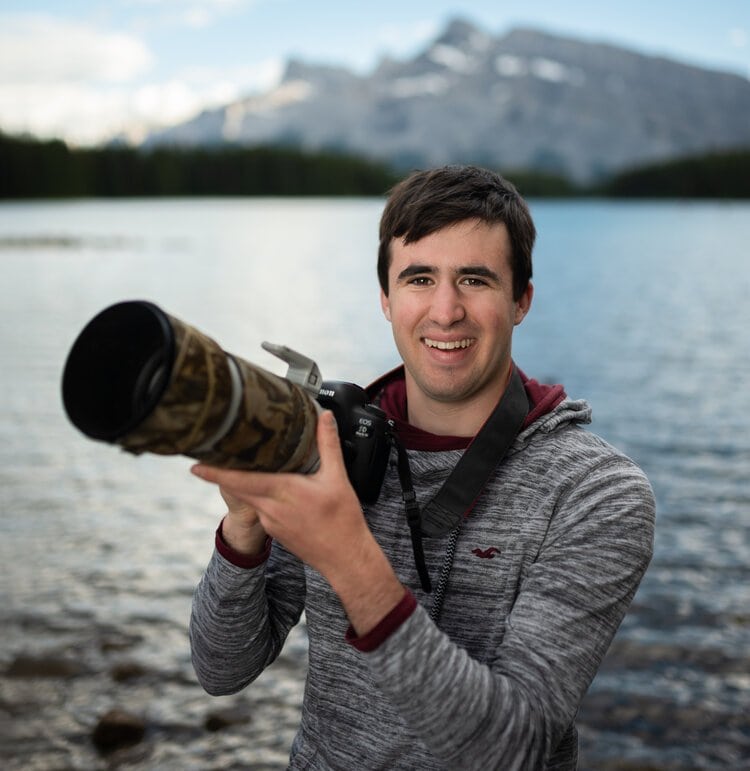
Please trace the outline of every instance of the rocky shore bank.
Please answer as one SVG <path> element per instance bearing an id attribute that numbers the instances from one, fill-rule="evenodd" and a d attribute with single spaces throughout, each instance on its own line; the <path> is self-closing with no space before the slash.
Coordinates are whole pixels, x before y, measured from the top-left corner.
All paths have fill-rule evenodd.
<path id="1" fill-rule="evenodd" d="M 284 768 L 299 716 L 305 665 L 304 629 L 297 630 L 281 659 L 250 688 L 233 697 L 212 698 L 203 693 L 192 674 L 184 632 L 154 621 L 137 632 L 70 621 L 64 628 L 30 617 L 12 620 L 16 642 L 23 637 L 34 644 L 8 652 L 0 670 L 0 711 L 3 727 L 0 737 L 0 757 L 5 771 L 147 769 L 276 771 Z M 737 659 L 719 652 L 701 657 L 677 647 L 616 641 L 602 669 L 604 686 L 592 688 L 579 714 L 582 771 L 686 771 L 696 769 L 741 769 L 750 752 L 750 731 L 746 712 L 728 712 L 710 703 L 682 704 L 660 689 L 657 677 L 650 695 L 638 695 L 608 686 L 628 673 L 659 672 L 673 678 L 692 676 L 735 678 L 739 694 L 750 670 L 750 658 Z M 173 653 L 174 667 L 152 666 L 150 644 L 175 636 L 183 642 Z"/>

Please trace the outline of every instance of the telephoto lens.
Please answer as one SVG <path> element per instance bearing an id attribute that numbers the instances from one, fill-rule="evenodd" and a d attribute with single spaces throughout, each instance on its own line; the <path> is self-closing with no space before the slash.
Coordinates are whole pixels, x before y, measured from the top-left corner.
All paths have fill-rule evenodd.
<path id="1" fill-rule="evenodd" d="M 69 352 L 63 372 L 62 395 L 65 410 L 72 423 L 89 438 L 118 445 L 132 453 L 182 454 L 215 466 L 247 470 L 312 472 L 319 461 L 315 435 L 319 408 L 315 400 L 298 385 L 225 352 L 215 341 L 147 301 L 126 301 L 105 308 L 84 327 Z"/>

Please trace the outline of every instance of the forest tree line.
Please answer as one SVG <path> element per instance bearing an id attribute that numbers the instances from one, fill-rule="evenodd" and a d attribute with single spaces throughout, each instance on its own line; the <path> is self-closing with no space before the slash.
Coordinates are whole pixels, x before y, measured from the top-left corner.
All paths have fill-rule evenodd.
<path id="1" fill-rule="evenodd" d="M 189 148 L 161 147 L 147 150 L 123 146 L 72 149 L 62 141 L 0 135 L 0 199 L 58 198 L 73 197 L 195 196 L 382 196 L 405 173 L 386 164 L 334 152 L 309 152 L 286 147 L 245 147 L 234 145 Z M 624 171 L 595 185 L 583 186 L 561 175 L 532 170 L 498 170 L 514 183 L 525 197 L 607 196 L 611 197 L 750 198 L 750 148 L 673 160 Z"/>
<path id="2" fill-rule="evenodd" d="M 272 147 L 247 148 L 231 145 L 208 148 L 158 148 L 146 150 L 122 146 L 72 149 L 60 140 L 44 141 L 0 135 L 0 198 L 99 197 L 215 195 L 263 195 L 274 196 L 297 195 L 381 195 L 395 182 L 395 176 L 386 165 L 333 153 L 308 153 L 290 148 Z"/>

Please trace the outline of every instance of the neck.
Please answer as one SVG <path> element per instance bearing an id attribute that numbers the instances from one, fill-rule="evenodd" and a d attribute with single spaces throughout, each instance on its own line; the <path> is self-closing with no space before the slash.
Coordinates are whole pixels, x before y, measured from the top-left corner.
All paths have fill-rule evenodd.
<path id="1" fill-rule="evenodd" d="M 513 366 L 512 361 L 506 374 L 501 380 L 496 388 L 486 389 L 466 399 L 454 401 L 438 401 L 423 393 L 406 373 L 406 390 L 408 410 L 408 420 L 411 425 L 424 431 L 441 436 L 472 437 L 476 435 L 496 406 L 508 386 Z"/>

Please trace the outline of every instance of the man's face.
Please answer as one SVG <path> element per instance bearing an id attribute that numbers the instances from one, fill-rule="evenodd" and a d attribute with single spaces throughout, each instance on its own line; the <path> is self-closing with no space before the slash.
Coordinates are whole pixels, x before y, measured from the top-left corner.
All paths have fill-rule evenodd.
<path id="1" fill-rule="evenodd" d="M 499 398 L 506 384 L 510 365 L 512 330 L 527 314 L 533 290 L 530 285 L 518 302 L 512 299 L 511 247 L 506 227 L 502 224 L 488 225 L 473 218 L 447 227 L 408 245 L 399 239 L 392 240 L 387 297 L 381 290 L 381 304 L 386 318 L 391 321 L 396 345 L 405 365 L 410 416 L 413 408 L 433 408 L 450 403 L 456 407 L 475 405 L 488 414 Z"/>

